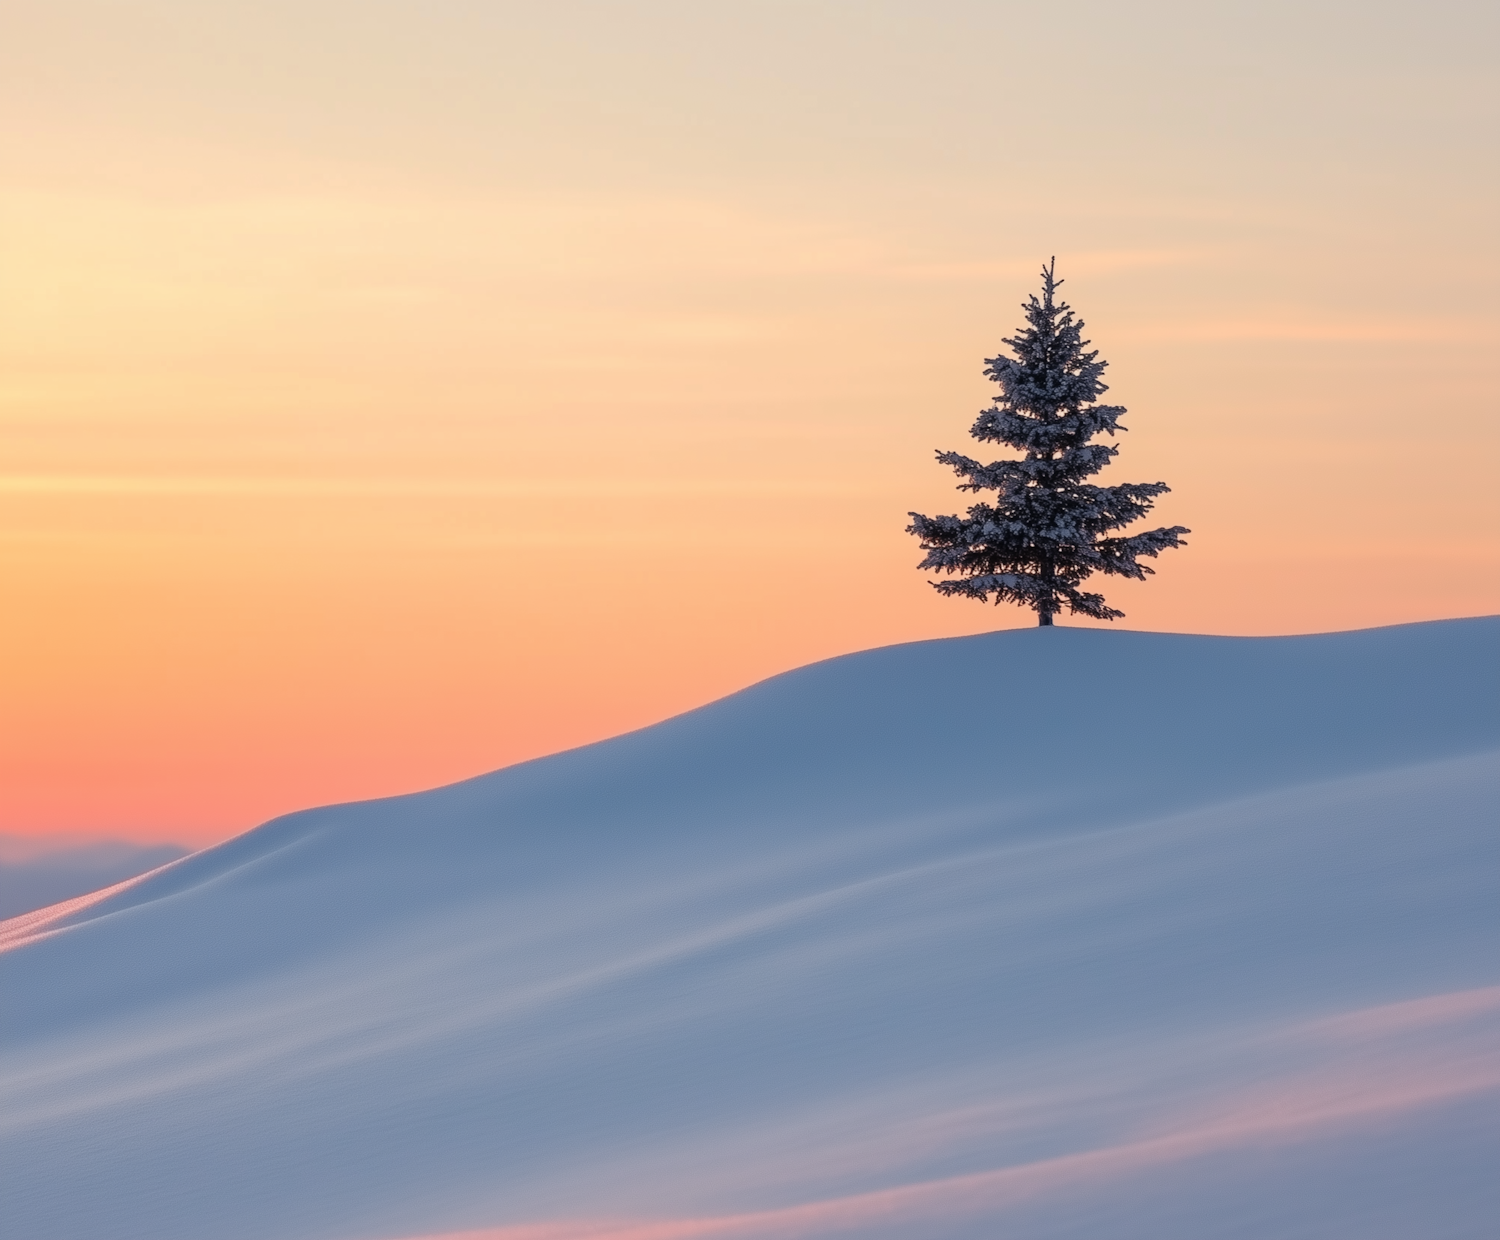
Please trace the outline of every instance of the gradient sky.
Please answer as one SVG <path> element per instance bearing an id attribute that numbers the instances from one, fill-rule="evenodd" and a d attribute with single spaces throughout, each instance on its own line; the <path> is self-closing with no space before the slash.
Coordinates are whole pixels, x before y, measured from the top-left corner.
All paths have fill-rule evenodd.
<path id="1" fill-rule="evenodd" d="M 210 842 L 303 805 L 417 789 L 641 725 L 806 661 L 871 645 L 1031 623 L 1030 613 L 935 597 L 918 573 L 904 513 L 962 507 L 933 449 L 960 448 L 991 387 L 980 375 L 1053 253 L 1132 428 L 1104 482 L 1167 480 L 1159 519 L 1194 529 L 1147 586 L 1106 584 L 1128 627 L 1242 634 L 1301 632 L 1500 611 L 1497 358 L 1497 9 L 1482 3 L 695 3 L 9 1 L 0 31 L 0 591 L 0 832 Z"/>

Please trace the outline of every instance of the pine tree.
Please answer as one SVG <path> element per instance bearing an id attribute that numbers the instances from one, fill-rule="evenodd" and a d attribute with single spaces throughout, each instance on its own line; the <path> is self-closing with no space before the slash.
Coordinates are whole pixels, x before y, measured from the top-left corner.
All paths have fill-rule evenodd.
<path id="1" fill-rule="evenodd" d="M 1055 258 L 1042 272 L 1042 297 L 1033 294 L 1023 307 L 1028 325 L 1005 342 L 1016 354 L 987 359 L 986 373 L 1002 390 L 995 404 L 981 413 L 969 433 L 980 441 L 1001 443 L 1025 455 L 984 464 L 955 452 L 939 452 L 936 459 L 961 477 L 960 491 L 997 491 L 995 503 L 976 503 L 964 517 L 914 514 L 906 531 L 919 537 L 926 555 L 918 567 L 950 577 L 932 583 L 939 593 L 1025 605 L 1036 611 L 1039 625 L 1049 626 L 1061 610 L 1109 621 L 1125 614 L 1107 606 L 1102 594 L 1082 592 L 1079 585 L 1094 572 L 1140 580 L 1155 571 L 1138 560 L 1182 545 L 1186 527 L 1161 528 L 1127 537 L 1112 534 L 1149 513 L 1156 497 L 1170 490 L 1163 482 L 1099 487 L 1085 481 L 1105 467 L 1119 448 L 1091 442 L 1097 435 L 1126 430 L 1118 422 L 1125 408 L 1095 403 L 1107 388 L 1100 378 L 1107 365 L 1081 336 L 1084 326 L 1065 302 L 1056 300 Z"/>

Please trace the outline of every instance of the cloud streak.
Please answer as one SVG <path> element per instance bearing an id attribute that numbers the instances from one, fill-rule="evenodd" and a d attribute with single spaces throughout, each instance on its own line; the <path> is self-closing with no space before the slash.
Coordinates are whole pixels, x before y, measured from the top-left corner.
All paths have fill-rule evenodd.
<path id="1" fill-rule="evenodd" d="M 401 498 L 543 498 L 772 495 L 827 495 L 848 496 L 880 494 L 878 488 L 837 481 L 782 479 L 646 478 L 557 479 L 537 478 L 438 478 L 295 476 L 48 474 L 0 474 L 0 496 L 222 497 Z"/>

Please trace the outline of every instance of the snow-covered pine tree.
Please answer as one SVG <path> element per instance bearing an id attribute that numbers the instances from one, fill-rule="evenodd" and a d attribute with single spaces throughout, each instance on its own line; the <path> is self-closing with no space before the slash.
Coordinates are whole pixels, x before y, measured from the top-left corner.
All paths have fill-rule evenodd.
<path id="1" fill-rule="evenodd" d="M 1150 512 L 1155 497 L 1170 491 L 1163 482 L 1098 487 L 1083 481 L 1100 471 L 1118 451 L 1114 445 L 1091 443 L 1098 434 L 1119 432 L 1123 407 L 1095 403 L 1107 389 L 1100 377 L 1107 365 L 1081 336 L 1084 326 L 1065 302 L 1056 301 L 1055 257 L 1042 271 L 1043 289 L 1023 306 L 1028 325 L 1006 341 L 1016 355 L 988 358 L 985 373 L 1001 387 L 1000 398 L 981 414 L 969 432 L 979 441 L 1003 443 L 1025 456 L 984 464 L 955 452 L 939 452 L 936 458 L 963 478 L 959 490 L 998 492 L 994 503 L 975 503 L 964 517 L 914 514 L 906 531 L 919 537 L 926 555 L 918 567 L 949 575 L 931 584 L 941 593 L 1031 606 L 1044 627 L 1065 607 L 1072 613 L 1110 621 L 1125 614 L 1107 606 L 1102 594 L 1082 592 L 1079 585 L 1094 572 L 1142 580 L 1154 570 L 1138 560 L 1181 545 L 1185 527 L 1162 528 L 1130 536 L 1108 536 Z"/>

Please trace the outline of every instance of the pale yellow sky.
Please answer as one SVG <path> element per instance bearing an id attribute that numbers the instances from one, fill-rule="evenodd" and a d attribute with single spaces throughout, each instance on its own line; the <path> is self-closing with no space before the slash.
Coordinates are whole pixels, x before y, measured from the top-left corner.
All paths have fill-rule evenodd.
<path id="1" fill-rule="evenodd" d="M 904 515 L 962 506 L 932 450 L 973 447 L 966 430 L 990 395 L 980 367 L 1014 328 L 1041 261 L 1054 253 L 1132 428 L 1104 481 L 1169 481 L 1159 518 L 1195 531 L 1147 586 L 1104 586 L 1132 627 L 1231 633 L 1303 632 L 1500 610 L 1496 131 L 1496 14 L 1482 4 L 824 4 L 92 3 L 9 3 L 0 48 L 0 550 L 0 831 L 80 831 L 205 841 L 314 801 L 409 790 L 643 723 L 801 662 L 871 644 L 1028 623 L 1030 615 L 931 596 Z"/>

